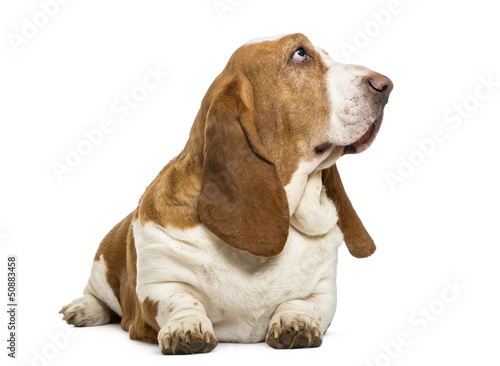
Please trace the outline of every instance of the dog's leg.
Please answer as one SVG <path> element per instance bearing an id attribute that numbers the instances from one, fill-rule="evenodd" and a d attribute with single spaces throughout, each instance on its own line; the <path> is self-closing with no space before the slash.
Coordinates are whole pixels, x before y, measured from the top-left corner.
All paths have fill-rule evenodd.
<path id="1" fill-rule="evenodd" d="M 324 279 L 318 286 L 314 294 L 307 298 L 288 301 L 282 304 L 277 308 L 270 321 L 266 341 L 271 347 L 279 349 L 288 348 L 296 348 L 317 347 L 321 345 L 324 334 L 333 318 L 336 308 L 336 289 L 334 281 L 332 289 L 332 279 Z"/>
<path id="2" fill-rule="evenodd" d="M 202 353 L 211 351 L 218 343 L 214 335 L 213 326 L 207 315 L 205 308 L 201 303 L 183 284 L 169 283 L 160 283 L 156 284 L 150 284 L 138 290 L 140 294 L 149 294 L 142 303 L 143 313 L 150 324 L 155 321 L 160 329 L 158 336 L 158 340 L 161 352 L 164 354 L 179 354 Z M 154 304 L 152 307 L 144 304 Z"/>
<path id="3" fill-rule="evenodd" d="M 93 263 L 90 278 L 83 292 L 85 295 L 77 299 L 62 308 L 60 312 L 63 314 L 63 319 L 69 324 L 73 324 L 76 326 L 93 326 L 106 324 L 122 315 L 120 305 L 107 281 L 106 274 L 107 268 L 102 257 Z"/>
<path id="4" fill-rule="evenodd" d="M 134 224 L 134 235 L 137 253 L 137 281 L 136 292 L 141 305 L 142 314 L 149 325 L 158 330 L 158 343 L 163 354 L 183 354 L 209 352 L 217 345 L 212 323 L 208 317 L 206 310 L 200 299 L 201 295 L 196 293 L 197 279 L 191 267 L 196 264 L 192 258 L 194 254 L 189 251 L 189 246 L 168 235 L 165 230 L 152 223 L 141 225 L 139 221 Z"/>

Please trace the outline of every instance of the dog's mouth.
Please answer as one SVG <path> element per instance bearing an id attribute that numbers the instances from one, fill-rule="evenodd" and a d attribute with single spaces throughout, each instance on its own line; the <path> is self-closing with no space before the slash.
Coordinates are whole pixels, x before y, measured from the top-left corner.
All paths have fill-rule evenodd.
<path id="1" fill-rule="evenodd" d="M 345 146 L 343 153 L 343 155 L 350 154 L 355 154 L 360 153 L 368 149 L 374 140 L 380 128 L 382 121 L 382 116 L 381 116 L 373 123 L 372 123 L 365 133 L 357 140 L 350 144 Z"/>

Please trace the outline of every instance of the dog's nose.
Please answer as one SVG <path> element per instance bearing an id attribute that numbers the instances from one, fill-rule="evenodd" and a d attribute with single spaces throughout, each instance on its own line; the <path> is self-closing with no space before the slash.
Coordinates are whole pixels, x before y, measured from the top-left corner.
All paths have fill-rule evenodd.
<path id="1" fill-rule="evenodd" d="M 374 73 L 364 80 L 368 85 L 368 89 L 373 92 L 377 94 L 382 94 L 387 95 L 393 90 L 393 85 L 392 81 L 388 78 L 382 75 L 377 73 Z"/>

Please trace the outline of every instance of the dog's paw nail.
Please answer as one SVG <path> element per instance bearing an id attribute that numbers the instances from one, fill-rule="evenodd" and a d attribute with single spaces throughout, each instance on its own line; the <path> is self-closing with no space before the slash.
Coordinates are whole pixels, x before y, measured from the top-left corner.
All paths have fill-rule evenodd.
<path id="1" fill-rule="evenodd" d="M 69 313 L 63 316 L 63 320 L 68 321 L 72 319 L 77 316 L 76 312 L 73 312 Z"/>

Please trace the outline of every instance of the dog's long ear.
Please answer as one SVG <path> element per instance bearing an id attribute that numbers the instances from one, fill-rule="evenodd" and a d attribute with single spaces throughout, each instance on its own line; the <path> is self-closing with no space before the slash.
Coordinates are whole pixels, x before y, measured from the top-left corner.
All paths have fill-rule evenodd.
<path id="1" fill-rule="evenodd" d="M 256 129 L 253 118 L 252 95 L 251 90 L 245 89 L 242 81 L 233 81 L 221 89 L 212 101 L 206 118 L 203 172 L 201 191 L 198 201 L 198 214 L 203 224 L 218 237 L 228 245 L 251 253 L 256 256 L 269 257 L 277 255 L 283 250 L 288 236 L 289 224 L 289 209 L 285 190 L 279 178 L 275 167 L 263 146 Z"/>
<path id="2" fill-rule="evenodd" d="M 343 185 L 336 165 L 322 171 L 323 183 L 327 190 L 328 195 L 334 202 L 338 212 L 339 222 L 339 226 L 344 236 L 344 240 L 349 251 L 354 257 L 360 258 L 367 257 L 374 253 L 376 249 L 373 239 L 368 233 L 353 207 L 346 193 Z"/>

